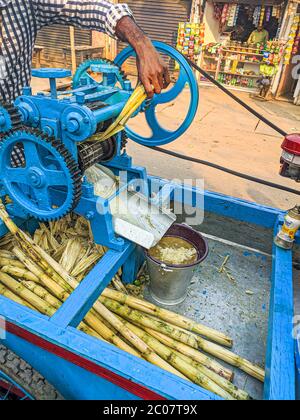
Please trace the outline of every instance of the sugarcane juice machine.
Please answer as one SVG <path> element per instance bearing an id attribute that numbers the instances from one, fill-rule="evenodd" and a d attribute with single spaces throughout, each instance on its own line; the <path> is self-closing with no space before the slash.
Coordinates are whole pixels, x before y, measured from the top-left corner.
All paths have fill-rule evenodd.
<path id="1" fill-rule="evenodd" d="M 61 91 L 57 90 L 57 79 L 71 76 L 70 71 L 62 69 L 50 69 L 46 68 L 33 70 L 33 77 L 50 79 L 50 93 L 39 93 L 33 96 L 31 87 L 25 87 L 22 94 L 12 104 L 2 103 L 0 109 L 0 188 L 2 200 L 9 198 L 7 208 L 11 216 L 20 223 L 30 219 L 46 222 L 58 220 L 71 212 L 82 216 L 89 220 L 95 242 L 117 252 L 123 252 L 129 239 L 148 248 L 161 238 L 176 218 L 168 210 L 160 209 L 160 216 L 153 221 L 155 234 L 151 233 L 140 242 L 139 230 L 132 235 L 130 222 L 122 220 L 111 213 L 111 201 L 125 191 L 135 192 L 142 197 L 141 201 L 159 206 L 161 191 L 154 195 L 150 194 L 148 177 L 145 169 L 133 165 L 131 157 L 126 154 L 126 144 L 129 139 L 146 146 L 164 145 L 175 140 L 187 130 L 196 115 L 199 97 L 197 84 L 194 73 L 183 56 L 171 47 L 156 41 L 155 46 L 171 68 L 177 62 L 179 73 L 177 82 L 168 90 L 150 100 L 146 100 L 133 115 L 143 114 L 152 132 L 151 137 L 143 137 L 128 127 L 123 131 L 104 141 L 97 141 L 97 136 L 105 131 L 120 114 L 134 90 L 131 82 L 122 70 L 122 65 L 135 55 L 133 49 L 129 47 L 119 54 L 113 62 L 103 59 L 89 60 L 81 64 L 73 78 L 72 90 Z M 161 126 L 157 119 L 156 106 L 175 101 L 179 94 L 187 87 L 190 91 L 190 103 L 185 120 L 176 130 L 170 131 Z M 86 172 L 97 164 L 103 165 L 119 179 L 118 188 L 108 197 L 96 196 L 93 183 L 89 182 Z M 0 235 L 4 235 L 6 230 L 1 224 Z"/>

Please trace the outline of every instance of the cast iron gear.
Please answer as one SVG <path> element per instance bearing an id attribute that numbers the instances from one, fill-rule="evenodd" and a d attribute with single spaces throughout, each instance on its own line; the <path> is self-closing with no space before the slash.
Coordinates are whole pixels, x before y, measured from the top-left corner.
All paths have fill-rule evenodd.
<path id="1" fill-rule="evenodd" d="M 22 123 L 21 114 L 19 111 L 13 104 L 5 102 L 0 101 L 0 136 L 2 137 L 6 133 L 12 130 L 17 130 L 21 128 L 22 127 Z"/>
<path id="2" fill-rule="evenodd" d="M 82 174 L 77 163 L 61 141 L 47 135 L 36 129 L 27 128 L 11 132 L 0 140 L 0 179 L 8 196 L 28 214 L 42 221 L 58 220 L 66 215 L 76 208 L 81 198 L 81 188 Z M 15 152 L 16 148 L 20 151 L 16 159 Z"/>
<path id="3" fill-rule="evenodd" d="M 113 84 L 114 86 L 118 81 L 123 89 L 124 87 L 124 83 L 127 79 L 127 76 L 123 70 L 111 60 L 100 58 L 102 59 L 90 59 L 85 61 L 78 67 L 76 72 L 73 78 L 73 89 L 79 88 L 80 84 L 80 80 L 86 75 L 88 78 L 88 71 L 91 67 L 92 65 L 96 65 L 107 64 L 116 67 L 118 67 L 118 72 L 115 73 L 115 80 Z"/>

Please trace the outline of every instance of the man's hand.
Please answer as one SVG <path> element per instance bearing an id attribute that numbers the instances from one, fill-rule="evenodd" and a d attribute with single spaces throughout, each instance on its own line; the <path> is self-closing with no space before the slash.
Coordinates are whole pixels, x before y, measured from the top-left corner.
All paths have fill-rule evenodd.
<path id="1" fill-rule="evenodd" d="M 152 97 L 154 93 L 160 94 L 163 89 L 167 88 L 170 83 L 170 77 L 168 67 L 162 60 L 159 54 L 153 46 L 149 38 L 146 38 L 142 48 L 136 50 L 137 52 L 137 62 L 139 77 L 145 88 L 148 97 Z"/>
<path id="2" fill-rule="evenodd" d="M 117 23 L 116 34 L 122 41 L 126 41 L 135 49 L 137 56 L 137 64 L 140 82 L 142 82 L 149 98 L 153 98 L 154 93 L 160 94 L 163 89 L 167 88 L 170 83 L 170 77 L 168 67 L 163 61 L 150 40 L 130 17 L 124 17 Z"/>

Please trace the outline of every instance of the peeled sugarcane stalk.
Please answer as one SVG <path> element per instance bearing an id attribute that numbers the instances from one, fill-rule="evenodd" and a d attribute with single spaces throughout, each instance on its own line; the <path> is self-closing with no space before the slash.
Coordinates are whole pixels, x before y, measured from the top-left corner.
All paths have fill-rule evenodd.
<path id="1" fill-rule="evenodd" d="M 215 382 L 205 375 L 203 373 L 200 369 L 194 367 L 193 365 L 182 358 L 181 355 L 176 353 L 171 349 L 165 346 L 141 329 L 124 320 L 121 321 L 136 334 L 152 348 L 156 352 L 164 359 L 170 363 L 173 367 L 182 373 L 184 379 L 189 378 L 193 382 L 201 386 L 206 389 L 215 393 L 221 397 L 230 400 L 234 399 L 231 394 L 222 388 Z"/>
<path id="2" fill-rule="evenodd" d="M 196 349 L 197 349 L 197 341 L 193 335 L 192 337 L 189 333 L 167 324 L 160 320 L 157 320 L 149 316 L 144 313 L 137 310 L 133 310 L 126 305 L 122 305 L 115 301 L 111 299 L 100 296 L 100 302 L 104 304 L 108 309 L 124 318 L 125 318 L 132 322 L 142 326 L 154 329 L 167 335 Z"/>
<path id="3" fill-rule="evenodd" d="M 195 361 L 175 350 L 173 350 L 176 355 L 184 360 L 186 363 L 190 364 L 197 369 L 204 375 L 206 376 L 214 382 L 231 395 L 234 399 L 239 400 L 249 400 L 251 399 L 250 395 L 246 392 L 238 388 L 229 381 L 224 378 L 213 372 L 209 369 L 199 363 Z"/>
<path id="4" fill-rule="evenodd" d="M 233 378 L 233 372 L 230 370 L 224 367 L 216 361 L 212 359 L 195 349 L 185 344 L 179 342 L 163 334 L 153 330 L 149 328 L 145 328 L 144 330 L 157 339 L 162 343 L 169 347 L 170 347 L 184 355 L 188 356 L 192 359 L 226 379 L 232 382 Z"/>
<path id="5" fill-rule="evenodd" d="M 200 337 L 197 337 L 198 344 L 199 348 L 208 353 L 224 361 L 233 366 L 237 367 L 251 376 L 257 379 L 263 383 L 265 379 L 265 371 L 260 367 L 243 358 L 228 350 L 216 344 L 209 342 L 205 340 Z"/>
<path id="6" fill-rule="evenodd" d="M 127 103 L 119 116 L 112 125 L 108 127 L 108 128 L 102 135 L 95 138 L 99 141 L 103 141 L 106 139 L 111 137 L 117 133 L 125 128 L 125 125 L 131 116 L 142 104 L 147 97 L 145 90 L 142 84 L 138 84 L 138 85 L 127 102 Z"/>
<path id="7" fill-rule="evenodd" d="M 201 335 L 213 341 L 225 346 L 230 347 L 232 346 L 232 340 L 224 334 L 211 328 L 205 326 L 168 310 L 164 309 L 144 300 L 107 288 L 103 291 L 102 296 L 115 300 L 130 307 L 154 316 L 184 329 Z"/>
<path id="8" fill-rule="evenodd" d="M 26 268 L 21 268 L 14 266 L 5 266 L 1 268 L 1 271 L 18 278 L 19 279 L 23 279 L 37 283 L 39 282 L 39 278 L 36 276 L 30 271 L 25 269 Z"/>

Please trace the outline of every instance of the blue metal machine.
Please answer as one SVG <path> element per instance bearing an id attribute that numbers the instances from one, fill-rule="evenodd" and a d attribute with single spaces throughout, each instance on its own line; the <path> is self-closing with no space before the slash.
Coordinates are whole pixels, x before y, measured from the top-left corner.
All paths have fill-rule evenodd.
<path id="1" fill-rule="evenodd" d="M 4 192 L 14 201 L 10 213 L 20 217 L 32 216 L 43 221 L 55 220 L 74 210 L 91 221 L 96 242 L 116 250 L 121 250 L 124 246 L 124 240 L 115 237 L 111 223 L 110 213 L 104 210 L 110 206 L 104 199 L 101 204 L 99 197 L 94 197 L 92 186 L 87 183 L 83 177 L 85 170 L 96 163 L 109 162 L 109 166 L 116 172 L 126 169 L 131 189 L 136 180 L 145 182 L 144 192 L 147 197 L 147 176 L 144 169 L 133 167 L 132 162 L 124 150 L 127 137 L 143 145 L 154 146 L 165 144 L 175 140 L 187 130 L 194 118 L 198 104 L 198 88 L 193 72 L 183 57 L 170 47 L 156 42 L 156 48 L 170 59 L 176 60 L 180 67 L 179 79 L 172 89 L 154 98 L 149 104 L 147 100 L 135 114 L 144 113 L 153 135 L 149 138 L 142 137 L 128 128 L 125 132 L 103 142 L 94 141 L 98 134 L 104 131 L 120 113 L 133 91 L 132 85 L 121 70 L 122 64 L 134 54 L 131 48 L 124 50 L 113 63 L 102 60 L 90 60 L 79 67 L 73 82 L 73 90 L 65 92 L 57 92 L 56 79 L 70 76 L 70 71 L 58 69 L 42 69 L 33 71 L 33 76 L 50 79 L 50 95 L 41 94 L 33 95 L 30 88 L 25 88 L 22 95 L 13 104 L 0 108 L 0 127 L 2 140 L 0 147 L 1 176 L 0 181 Z M 191 103 L 185 120 L 179 128 L 172 132 L 161 127 L 155 115 L 157 105 L 173 101 L 187 85 L 191 90 Z M 101 75 L 101 81 L 97 81 L 89 73 Z"/>
<path id="2" fill-rule="evenodd" d="M 154 45 L 172 65 L 174 59 L 180 65 L 179 79 L 171 89 L 144 103 L 136 114 L 144 113 L 153 135 L 144 138 L 127 127 L 126 132 L 103 142 L 94 141 L 120 113 L 133 91 L 131 83 L 121 71 L 122 64 L 135 54 L 131 48 L 125 49 L 113 63 L 104 60 L 88 61 L 80 66 L 74 78 L 72 90 L 57 91 L 56 80 L 71 75 L 67 70 L 34 69 L 33 76 L 50 79 L 50 93 L 33 95 L 29 87 L 25 88 L 22 95 L 12 104 L 3 104 L 0 110 L 0 191 L 3 198 L 8 195 L 12 201 L 7 207 L 10 214 L 18 224 L 30 229 L 34 227 L 34 220 L 49 221 L 58 219 L 72 211 L 90 220 L 95 240 L 110 249 L 51 319 L 0 296 L 0 314 L 5 324 L 5 332 L 0 341 L 29 363 L 62 393 L 65 398 L 92 399 L 219 399 L 215 395 L 122 351 L 111 345 L 86 335 L 76 329 L 101 293 L 122 266 L 123 280 L 129 282 L 133 280 L 140 261 L 139 252 L 134 244 L 115 235 L 109 209 L 110 201 L 94 196 L 94 188 L 84 177 L 85 170 L 96 163 L 105 163 L 116 175 L 121 171 L 128 171 L 128 181 L 122 188 L 136 188 L 149 199 L 155 191 L 157 200 L 169 197 L 171 201 L 178 201 L 196 208 L 204 195 L 204 210 L 224 218 L 259 227 L 269 232 L 271 241 L 282 221 L 283 212 L 251 203 L 167 182 L 157 178 L 148 177 L 145 169 L 133 165 L 125 150 L 127 138 L 146 146 L 164 145 L 175 140 L 187 130 L 196 115 L 199 98 L 197 82 L 188 63 L 176 50 L 157 41 Z M 295 376 L 294 343 L 291 333 L 293 312 L 292 253 L 274 248 L 268 346 L 267 344 L 267 375 L 264 393 L 265 399 L 295 399 Z M 186 86 L 190 89 L 191 99 L 186 118 L 180 127 L 173 132 L 161 127 L 156 116 L 156 106 L 175 100 Z M 0 223 L 0 237 L 8 231 Z M 103 75 L 101 80 L 93 75 Z"/>

